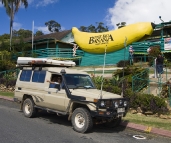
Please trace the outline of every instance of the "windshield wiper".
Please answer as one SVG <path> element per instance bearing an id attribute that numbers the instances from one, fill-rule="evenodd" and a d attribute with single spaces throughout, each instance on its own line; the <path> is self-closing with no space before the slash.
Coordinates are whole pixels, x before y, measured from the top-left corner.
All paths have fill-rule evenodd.
<path id="1" fill-rule="evenodd" d="M 73 87 L 73 89 L 84 88 L 88 89 L 93 87 L 91 86 L 87 86 L 81 85 L 77 85 Z"/>
<path id="2" fill-rule="evenodd" d="M 85 86 L 83 87 L 87 89 L 92 88 L 92 86 Z"/>

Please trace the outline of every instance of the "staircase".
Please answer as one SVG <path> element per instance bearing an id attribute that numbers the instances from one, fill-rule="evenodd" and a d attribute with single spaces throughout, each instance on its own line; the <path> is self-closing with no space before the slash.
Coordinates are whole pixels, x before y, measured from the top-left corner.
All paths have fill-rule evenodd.
<path id="1" fill-rule="evenodd" d="M 163 83 L 164 84 L 169 81 L 171 82 L 171 78 L 170 80 L 171 76 L 171 74 L 166 74 L 168 75 L 164 74 L 163 73 L 162 77 L 156 78 L 158 77 L 155 78 L 154 74 L 150 74 L 149 77 L 149 84 L 148 88 L 146 88 L 143 92 L 143 93 L 152 94 L 156 96 L 161 94 L 160 93 L 162 90 Z"/>

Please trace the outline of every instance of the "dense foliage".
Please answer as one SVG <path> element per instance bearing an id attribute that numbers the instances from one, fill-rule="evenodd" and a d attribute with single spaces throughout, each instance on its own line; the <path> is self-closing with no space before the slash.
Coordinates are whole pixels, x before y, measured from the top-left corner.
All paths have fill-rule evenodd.
<path id="1" fill-rule="evenodd" d="M 87 32 L 96 33 L 100 32 L 104 32 L 109 31 L 109 28 L 106 26 L 104 26 L 104 23 L 100 22 L 96 22 L 96 26 L 92 25 L 92 24 L 89 26 L 88 27 L 84 26 L 80 26 L 79 30 L 80 28 L 80 31 Z"/>
<path id="2" fill-rule="evenodd" d="M 167 98 L 166 96 L 166 98 L 162 96 L 155 96 L 151 94 L 146 94 L 139 92 L 133 92 L 132 89 L 132 78 L 131 80 L 132 75 L 138 74 L 139 73 L 143 71 L 143 69 L 141 68 L 135 68 L 127 67 L 125 70 L 125 74 L 124 78 L 122 77 L 123 71 L 121 70 L 114 72 L 112 78 L 104 78 L 104 80 L 101 76 L 93 77 L 93 80 L 95 84 L 98 89 L 101 89 L 101 84 L 103 80 L 103 90 L 109 92 L 121 95 L 122 92 L 123 94 L 123 96 L 130 99 L 130 108 L 136 109 L 139 107 L 140 107 L 143 113 L 150 111 L 155 114 L 156 113 L 161 114 L 168 113 L 167 103 L 165 102 Z M 167 86 L 165 92 L 167 92 Z M 131 78 L 128 78 L 129 77 Z"/>
<path id="3" fill-rule="evenodd" d="M 129 66 L 130 65 L 130 61 L 128 60 L 122 60 L 117 63 L 117 67 L 122 67 Z"/>
<path id="4" fill-rule="evenodd" d="M 149 53 L 148 56 L 148 61 L 150 66 L 154 64 L 154 60 L 158 55 L 160 52 L 160 47 L 158 46 L 154 46 L 156 47 L 150 47 Z"/>
<path id="5" fill-rule="evenodd" d="M 61 25 L 57 22 L 53 20 L 49 20 L 51 21 L 45 22 L 45 24 L 48 28 L 49 31 L 54 33 L 55 32 L 60 32 L 61 30 Z"/>
<path id="6" fill-rule="evenodd" d="M 2 73 L 0 73 L 0 84 L 2 84 L 6 86 L 7 88 L 10 87 L 14 87 L 16 83 L 16 81 L 18 74 L 19 70 L 16 69 L 14 70 Z"/>

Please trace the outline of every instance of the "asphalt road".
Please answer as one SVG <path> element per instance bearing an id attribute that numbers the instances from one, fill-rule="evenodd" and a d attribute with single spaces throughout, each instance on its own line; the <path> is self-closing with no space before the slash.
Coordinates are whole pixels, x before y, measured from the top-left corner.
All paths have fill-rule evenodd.
<path id="1" fill-rule="evenodd" d="M 19 109 L 19 105 L 13 102 L 7 101 L 0 98 L 0 143 L 140 143 L 167 143 L 171 143 L 171 139 L 163 137 L 150 134 L 146 134 L 128 129 L 121 126 L 116 128 L 107 128 L 102 125 L 98 125 L 94 126 L 92 132 L 85 134 L 81 134 L 73 131 L 70 121 L 67 120 L 67 117 L 63 116 L 58 116 L 54 114 L 49 114 L 45 112 L 39 112 L 37 118 L 28 118 L 24 117 L 23 113 Z M 133 136 L 136 135 L 142 135 L 147 139 L 135 139 Z"/>

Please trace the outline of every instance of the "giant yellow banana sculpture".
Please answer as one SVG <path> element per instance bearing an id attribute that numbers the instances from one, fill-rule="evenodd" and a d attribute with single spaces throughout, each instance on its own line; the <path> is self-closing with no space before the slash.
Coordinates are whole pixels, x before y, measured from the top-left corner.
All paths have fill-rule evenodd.
<path id="1" fill-rule="evenodd" d="M 137 23 L 128 25 L 119 29 L 111 31 L 99 33 L 94 33 L 82 32 L 80 31 L 75 27 L 72 28 L 72 32 L 74 36 L 74 39 L 78 46 L 84 51 L 91 53 L 100 54 L 105 53 L 105 47 L 107 53 L 116 51 L 121 49 L 124 48 L 124 42 L 126 37 L 127 39 L 127 45 L 137 41 L 144 40 L 152 34 L 154 26 L 155 26 L 153 23 L 149 22 L 140 22 L 142 23 Z"/>

